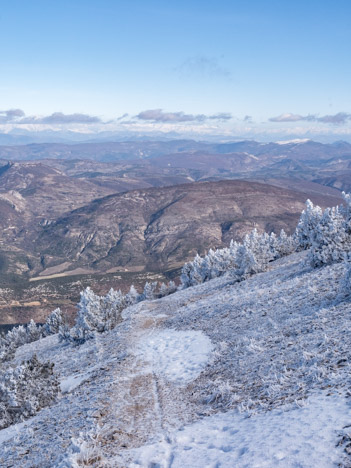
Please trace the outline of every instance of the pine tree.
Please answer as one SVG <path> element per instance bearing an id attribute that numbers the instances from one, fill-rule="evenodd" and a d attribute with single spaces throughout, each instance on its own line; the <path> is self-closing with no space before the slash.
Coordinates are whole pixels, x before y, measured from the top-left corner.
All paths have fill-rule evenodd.
<path id="1" fill-rule="evenodd" d="M 188 262 L 183 265 L 180 277 L 181 289 L 185 289 L 192 286 L 192 272 L 193 268 L 191 262 Z"/>
<path id="2" fill-rule="evenodd" d="M 347 296 L 351 294 L 351 252 L 347 253 L 349 254 L 345 254 L 345 260 L 344 264 L 345 268 L 345 272 L 344 276 L 341 281 L 340 286 L 340 293 L 343 295 L 347 295 Z"/>
<path id="3" fill-rule="evenodd" d="M 74 341 L 79 342 L 83 342 L 87 339 L 93 337 L 95 331 L 104 331 L 104 322 L 102 314 L 101 301 L 101 297 L 96 295 L 88 286 L 81 294 L 80 302 L 78 304 L 78 309 L 75 327 L 71 330 L 71 334 Z"/>
<path id="4" fill-rule="evenodd" d="M 26 333 L 27 331 L 27 343 L 34 342 L 32 341 L 36 341 L 40 338 L 41 334 L 41 326 L 39 326 L 35 323 L 33 319 L 31 319 L 31 320 L 27 326 Z"/>
<path id="5" fill-rule="evenodd" d="M 55 334 L 59 332 L 59 328 L 64 324 L 64 319 L 60 308 L 56 308 L 55 310 L 51 312 L 47 318 L 45 323 L 43 329 L 45 335 L 50 335 Z"/>
<path id="6" fill-rule="evenodd" d="M 312 247 L 307 258 L 312 267 L 318 267 L 336 262 L 342 262 L 346 252 L 350 249 L 350 245 L 348 241 L 348 237 L 345 230 L 344 218 L 340 213 L 338 207 L 334 208 L 327 208 L 324 213 L 320 221 L 315 227 L 311 235 L 311 239 Z"/>
<path id="7" fill-rule="evenodd" d="M 172 294 L 178 290 L 174 281 L 170 281 L 167 285 L 163 282 L 161 284 L 159 291 L 159 297 L 164 297 L 168 295 Z"/>
<path id="8" fill-rule="evenodd" d="M 320 221 L 323 215 L 322 209 L 318 206 L 314 206 L 310 200 L 306 200 L 306 208 L 302 212 L 295 233 L 296 240 L 298 245 L 303 249 L 307 249 L 311 247 L 312 243 L 312 239 L 311 238 L 316 227 Z"/>
<path id="9" fill-rule="evenodd" d="M 295 252 L 297 248 L 297 244 L 295 238 L 292 236 L 288 236 L 283 229 L 282 229 L 278 238 L 277 239 L 277 244 L 276 249 L 278 257 L 283 257 L 291 254 Z"/>
<path id="10" fill-rule="evenodd" d="M 141 295 L 139 294 L 134 286 L 135 285 L 131 285 L 129 292 L 126 294 L 125 299 L 126 307 L 133 305 L 137 303 L 141 300 Z"/>
<path id="11" fill-rule="evenodd" d="M 117 324 L 121 316 L 121 312 L 125 306 L 125 299 L 123 295 L 120 290 L 116 292 L 112 287 L 107 294 L 107 295 L 103 297 L 101 306 L 102 308 L 102 314 L 104 325 L 104 330 L 110 330 L 114 328 Z"/>
<path id="12" fill-rule="evenodd" d="M 237 258 L 236 262 L 238 266 L 235 272 L 239 280 L 245 279 L 253 274 L 257 273 L 259 271 L 259 267 L 253 254 L 251 250 L 244 244 L 239 247 L 237 253 Z"/>
<path id="13" fill-rule="evenodd" d="M 0 373 L 0 429 L 7 427 L 12 424 L 22 421 L 36 414 L 42 408 L 47 406 L 55 400 L 59 392 L 59 383 L 57 378 L 53 372 L 54 365 L 49 362 L 41 363 L 35 355 L 15 368 L 10 368 Z"/>
<path id="14" fill-rule="evenodd" d="M 156 295 L 156 292 L 157 282 L 153 282 L 153 283 L 146 282 L 144 286 L 144 289 L 142 295 L 142 300 L 151 300 L 155 299 Z"/>

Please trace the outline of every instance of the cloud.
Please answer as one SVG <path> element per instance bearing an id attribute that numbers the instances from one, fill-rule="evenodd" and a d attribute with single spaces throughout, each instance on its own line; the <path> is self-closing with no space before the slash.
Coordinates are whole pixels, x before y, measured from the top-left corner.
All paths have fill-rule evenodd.
<path id="1" fill-rule="evenodd" d="M 0 111 L 0 123 L 6 123 L 14 121 L 16 121 L 20 118 L 24 117 L 25 115 L 24 111 L 20 109 L 9 109 L 11 110 Z"/>
<path id="2" fill-rule="evenodd" d="M 129 117 L 129 114 L 128 113 L 124 113 L 124 114 L 117 118 L 116 120 L 119 121 L 126 119 L 125 118 Z"/>
<path id="3" fill-rule="evenodd" d="M 42 116 L 27 116 L 23 110 L 19 109 L 12 109 L 8 110 L 0 111 L 0 124 L 12 123 L 19 124 L 71 124 L 73 123 L 84 124 L 103 123 L 101 119 L 95 116 L 91 116 L 86 114 L 77 113 L 71 114 L 65 114 L 61 112 L 56 112 L 50 115 L 41 117 Z"/>
<path id="4" fill-rule="evenodd" d="M 351 114 L 343 112 L 340 112 L 334 115 L 327 115 L 320 117 L 316 115 L 310 115 L 304 116 L 297 114 L 293 114 L 289 113 L 278 115 L 280 116 L 270 118 L 269 121 L 272 122 L 292 122 L 305 121 L 314 122 L 329 123 L 333 124 L 338 125 L 344 124 L 351 120 Z"/>
<path id="5" fill-rule="evenodd" d="M 248 115 L 246 115 L 243 120 L 245 122 L 250 122 L 251 124 L 252 120 L 252 116 Z"/>
<path id="6" fill-rule="evenodd" d="M 213 120 L 230 120 L 232 117 L 233 116 L 229 113 L 217 113 L 219 114 L 215 114 L 208 116 L 208 119 Z"/>
<path id="7" fill-rule="evenodd" d="M 81 123 L 85 124 L 98 123 L 102 123 L 101 119 L 95 116 L 89 116 L 91 115 L 77 113 L 71 114 L 64 114 L 60 112 L 56 112 L 48 116 L 42 117 L 27 117 L 22 119 L 21 123 L 47 124 L 64 124 Z"/>
<path id="8" fill-rule="evenodd" d="M 184 62 L 175 68 L 176 71 L 180 72 L 181 75 L 200 75 L 203 77 L 214 77 L 231 78 L 232 76 L 230 71 L 224 67 L 220 65 L 218 59 L 214 57 L 209 57 L 198 55 L 200 56 L 196 56 L 187 58 Z"/>
<path id="9" fill-rule="evenodd" d="M 285 113 L 287 114 L 282 114 L 278 116 L 270 118 L 269 121 L 274 122 L 295 122 L 305 120 L 307 118 L 297 114 Z"/>
<path id="10" fill-rule="evenodd" d="M 321 122 L 327 123 L 340 124 L 344 124 L 348 121 L 351 120 L 351 114 L 349 114 L 344 112 L 340 112 L 334 115 L 328 115 L 318 118 L 317 120 Z"/>
<path id="11" fill-rule="evenodd" d="M 136 117 L 141 120 L 165 123 L 193 122 L 203 122 L 207 120 L 228 120 L 232 118 L 231 114 L 227 113 L 220 113 L 211 115 L 199 114 L 186 114 L 183 112 L 165 112 L 161 109 L 155 109 L 151 110 L 146 110 L 139 113 Z"/>

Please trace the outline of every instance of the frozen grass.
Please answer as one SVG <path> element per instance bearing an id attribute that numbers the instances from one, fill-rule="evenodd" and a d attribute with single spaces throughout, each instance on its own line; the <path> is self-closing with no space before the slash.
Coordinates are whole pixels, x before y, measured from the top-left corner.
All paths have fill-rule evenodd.
<path id="1" fill-rule="evenodd" d="M 173 467 L 222 466 L 282 466 L 290 467 L 333 466 L 334 462 L 349 464 L 343 449 L 350 439 L 346 428 L 351 422 L 348 400 L 351 372 L 351 314 L 350 299 L 339 294 L 339 284 L 344 272 L 341 264 L 312 270 L 302 266 L 303 252 L 272 263 L 270 271 L 256 275 L 244 282 L 232 284 L 229 275 L 157 300 L 139 303 L 123 312 L 124 321 L 112 331 L 101 335 L 77 348 L 59 344 L 56 335 L 18 348 L 15 359 L 19 362 L 36 352 L 39 358 L 54 361 L 56 370 L 68 390 L 54 406 L 44 409 L 30 422 L 1 442 L 0 466 L 63 466 L 77 451 L 77 439 L 81 448 L 81 457 L 98 455 L 106 466 L 121 467 L 137 463 L 141 466 L 163 466 L 164 461 Z"/>

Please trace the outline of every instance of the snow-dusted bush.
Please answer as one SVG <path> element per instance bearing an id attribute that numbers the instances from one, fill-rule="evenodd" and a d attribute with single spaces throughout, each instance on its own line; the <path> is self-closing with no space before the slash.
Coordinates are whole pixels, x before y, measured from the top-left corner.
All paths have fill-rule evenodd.
<path id="1" fill-rule="evenodd" d="M 140 301 L 142 297 L 146 298 L 146 296 L 140 295 L 132 285 L 130 291 L 124 296 L 120 291 L 116 291 L 111 288 L 106 296 L 99 296 L 92 291 L 89 287 L 82 291 L 80 301 L 77 305 L 78 308 L 75 325 L 70 329 L 64 324 L 59 326 L 59 337 L 60 341 L 67 341 L 76 344 L 82 344 L 88 339 L 93 338 L 96 332 L 101 333 L 113 329 L 120 320 L 123 309 Z M 154 298 L 153 291 L 158 283 L 153 283 L 149 286 L 148 282 L 144 289 L 144 294 Z"/>
<path id="2" fill-rule="evenodd" d="M 243 244 L 246 248 L 246 252 L 251 252 L 255 260 L 256 264 L 254 274 L 260 271 L 264 271 L 267 267 L 268 263 L 276 258 L 277 255 L 275 249 L 274 242 L 275 238 L 274 236 L 272 241 L 267 233 L 259 234 L 258 233 L 257 229 L 253 229 L 250 234 L 247 234 L 244 239 Z M 242 262 L 240 259 L 243 250 L 239 248 L 237 256 L 239 260 L 235 263 L 237 263 L 240 270 L 242 267 Z"/>
<path id="3" fill-rule="evenodd" d="M 144 289 L 140 299 L 141 301 L 146 300 L 152 300 L 156 298 L 156 294 L 157 282 L 153 282 L 153 283 L 146 282 L 144 286 Z"/>
<path id="4" fill-rule="evenodd" d="M 318 205 L 314 206 L 312 202 L 308 199 L 306 202 L 306 208 L 302 212 L 295 233 L 296 241 L 299 247 L 304 250 L 310 248 L 312 244 L 312 240 L 311 237 L 316 227 L 322 218 L 323 214 L 322 209 Z"/>
<path id="5" fill-rule="evenodd" d="M 239 246 L 237 253 L 237 267 L 234 272 L 235 276 L 241 281 L 258 272 L 262 271 L 260 266 L 257 261 L 253 253 L 246 244 Z"/>
<path id="6" fill-rule="evenodd" d="M 83 343 L 88 339 L 93 337 L 96 331 L 104 331 L 104 323 L 102 309 L 102 298 L 94 293 L 88 286 L 85 290 L 80 293 L 80 301 L 77 306 L 78 309 L 75 326 L 70 330 L 70 336 L 72 341 L 78 344 Z"/>
<path id="7" fill-rule="evenodd" d="M 201 257 L 197 254 L 192 262 L 188 262 L 183 266 L 180 278 L 180 288 L 183 289 L 202 283 L 214 278 L 221 276 L 228 271 L 233 270 L 236 266 L 236 256 L 239 244 L 232 240 L 229 248 L 226 248 L 214 250 L 210 249 L 208 253 L 203 257 Z"/>
<path id="8" fill-rule="evenodd" d="M 141 300 L 141 295 L 139 294 L 134 286 L 135 285 L 131 285 L 129 292 L 126 294 L 125 299 L 125 303 L 126 307 L 133 305 L 137 303 Z"/>
<path id="9" fill-rule="evenodd" d="M 17 348 L 27 343 L 30 343 L 39 339 L 42 335 L 43 331 L 43 327 L 37 324 L 32 320 L 26 325 L 20 325 L 9 330 L 6 335 L 3 335 L 0 339 L 0 362 L 8 360 L 12 358 Z"/>
<path id="10" fill-rule="evenodd" d="M 291 236 L 289 236 L 282 230 L 278 238 L 273 232 L 269 235 L 266 233 L 259 234 L 256 228 L 249 233 L 245 237 L 242 244 L 237 243 L 232 240 L 229 248 L 211 250 L 203 257 L 197 255 L 192 262 L 188 262 L 183 266 L 180 279 L 181 283 L 180 289 L 184 289 L 196 285 L 220 276 L 229 271 L 240 281 L 255 273 L 267 270 L 268 263 L 283 256 L 288 255 L 296 251 L 296 240 Z"/>
<path id="11" fill-rule="evenodd" d="M 49 362 L 41 363 L 35 355 L 29 360 L 24 362 L 15 368 L 10 368 L 0 373 L 0 429 L 4 428 L 24 420 L 36 414 L 42 408 L 47 406 L 55 400 L 59 391 L 59 385 L 57 377 L 53 374 L 53 364 Z"/>
<path id="12" fill-rule="evenodd" d="M 279 236 L 277 238 L 276 236 L 276 241 L 274 244 L 274 250 L 276 253 L 276 257 L 274 258 L 278 258 L 290 255 L 296 251 L 298 247 L 298 244 L 295 236 L 288 236 L 284 230 L 282 229 Z M 270 237 L 274 236 L 273 232 Z"/>
<path id="13" fill-rule="evenodd" d="M 158 297 L 164 297 L 174 293 L 177 291 L 177 287 L 174 281 L 170 281 L 167 285 L 163 282 L 160 287 L 158 295 Z"/>
<path id="14" fill-rule="evenodd" d="M 60 308 L 57 308 L 49 314 L 43 327 L 43 332 L 46 336 L 58 333 L 60 328 L 60 327 L 64 325 L 64 320 L 63 315 Z"/>
<path id="15" fill-rule="evenodd" d="M 350 248 L 350 236 L 346 233 L 345 226 L 345 221 L 340 212 L 338 206 L 334 208 L 327 208 L 324 212 L 322 217 L 311 234 L 311 245 L 312 245 L 307 258 L 312 267 L 317 267 L 343 261 L 345 254 Z"/>
<path id="16" fill-rule="evenodd" d="M 351 252 L 349 252 L 349 253 L 345 255 L 345 264 L 344 262 L 345 269 L 345 273 L 341 281 L 340 286 L 340 291 L 341 295 L 345 295 L 347 296 L 351 294 Z"/>
<path id="17" fill-rule="evenodd" d="M 107 295 L 103 297 L 101 302 L 103 327 L 103 331 L 110 330 L 114 328 L 120 320 L 122 310 L 125 308 L 125 298 L 119 289 L 117 292 L 112 287 L 107 294 Z"/>

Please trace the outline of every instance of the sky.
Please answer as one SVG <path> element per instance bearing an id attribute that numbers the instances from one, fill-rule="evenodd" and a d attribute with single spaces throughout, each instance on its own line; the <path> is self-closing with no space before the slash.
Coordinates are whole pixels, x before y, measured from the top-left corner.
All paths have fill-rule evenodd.
<path id="1" fill-rule="evenodd" d="M 21 128 L 29 130 L 62 129 L 79 132 L 123 131 L 128 132 L 177 132 L 181 134 L 216 135 L 270 139 L 290 137 L 351 138 L 350 46 L 351 42 L 351 2 L 347 0 L 330 1 L 221 0 L 179 0 L 172 2 L 149 0 L 59 0 L 2 0 L 0 14 L 0 132 Z"/>

